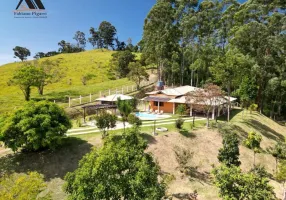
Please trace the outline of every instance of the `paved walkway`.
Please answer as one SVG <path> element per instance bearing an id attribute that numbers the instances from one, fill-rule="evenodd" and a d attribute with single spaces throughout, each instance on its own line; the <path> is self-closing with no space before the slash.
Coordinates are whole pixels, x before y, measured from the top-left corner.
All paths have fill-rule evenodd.
<path id="1" fill-rule="evenodd" d="M 73 129 L 69 130 L 67 134 L 66 135 L 68 136 L 81 135 L 95 133 L 101 132 L 95 127 L 86 127 L 88 128 Z M 170 119 L 168 120 L 164 120 L 156 121 L 156 127 L 163 125 L 175 124 L 176 119 Z M 119 130 L 124 129 L 123 123 L 122 122 L 118 122 L 115 128 L 109 130 Z M 154 126 L 154 121 L 145 122 L 144 124 L 144 121 L 141 127 L 150 127 Z M 193 120 L 194 119 L 187 117 L 189 118 L 182 118 L 186 121 L 184 122 L 192 122 Z M 206 120 L 205 118 L 196 118 L 195 121 L 199 121 Z M 129 128 L 133 126 L 127 123 L 126 124 L 126 128 Z"/>

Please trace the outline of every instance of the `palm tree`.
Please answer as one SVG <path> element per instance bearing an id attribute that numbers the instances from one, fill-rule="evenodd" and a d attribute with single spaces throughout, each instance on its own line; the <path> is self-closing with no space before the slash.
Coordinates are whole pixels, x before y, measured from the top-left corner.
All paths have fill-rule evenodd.
<path id="1" fill-rule="evenodd" d="M 116 102 L 119 111 L 122 118 L 123 123 L 124 127 L 124 134 L 125 132 L 125 124 L 127 120 L 128 116 L 132 111 L 132 107 L 129 101 L 125 101 L 120 99 L 119 97 L 117 100 L 117 104 Z"/>

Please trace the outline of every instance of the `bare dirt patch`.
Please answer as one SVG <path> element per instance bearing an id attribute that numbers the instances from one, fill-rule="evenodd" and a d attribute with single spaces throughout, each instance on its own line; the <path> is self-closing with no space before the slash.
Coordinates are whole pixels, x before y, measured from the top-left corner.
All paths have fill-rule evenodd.
<path id="1" fill-rule="evenodd" d="M 201 129 L 203 130 L 196 131 L 192 133 L 193 137 L 187 137 L 179 133 L 174 132 L 167 135 L 163 135 L 153 138 L 154 142 L 149 145 L 148 152 L 152 153 L 158 162 L 163 172 L 174 175 L 175 179 L 169 186 L 168 192 L 173 194 L 184 193 L 193 193 L 196 189 L 198 192 L 198 198 L 203 200 L 214 199 L 219 199 L 218 196 L 217 189 L 212 185 L 210 177 L 210 172 L 212 168 L 212 164 L 218 165 L 218 161 L 216 157 L 218 153 L 218 149 L 221 147 L 222 139 L 219 133 L 205 129 Z M 174 148 L 178 146 L 189 151 L 194 153 L 192 159 L 191 157 L 190 166 L 192 169 L 191 177 L 180 172 L 178 163 L 175 155 Z"/>

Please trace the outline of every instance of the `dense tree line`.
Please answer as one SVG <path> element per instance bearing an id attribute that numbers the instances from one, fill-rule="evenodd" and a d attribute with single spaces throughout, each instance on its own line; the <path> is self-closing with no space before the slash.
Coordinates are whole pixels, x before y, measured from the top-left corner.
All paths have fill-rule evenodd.
<path id="1" fill-rule="evenodd" d="M 272 117 L 280 117 L 286 115 L 285 103 L 281 100 L 286 96 L 285 73 L 286 62 L 285 58 L 286 38 L 285 31 L 286 19 L 285 14 L 286 2 L 281 0 L 269 1 L 254 0 L 243 3 L 233 0 L 213 1 L 196 1 L 158 0 L 145 19 L 143 39 L 139 44 L 143 52 L 142 57 L 147 63 L 157 65 L 159 77 L 169 85 L 182 85 L 189 84 L 195 86 L 201 86 L 208 82 L 213 82 L 222 86 L 228 93 L 238 97 L 243 106 L 248 106 L 253 103 L 258 104 L 259 110 Z"/>

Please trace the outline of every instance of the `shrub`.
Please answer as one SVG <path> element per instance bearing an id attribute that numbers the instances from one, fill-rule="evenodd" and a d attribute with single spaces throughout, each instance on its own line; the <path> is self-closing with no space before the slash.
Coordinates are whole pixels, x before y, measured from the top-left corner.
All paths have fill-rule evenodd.
<path id="1" fill-rule="evenodd" d="M 257 111 L 258 105 L 256 104 L 251 104 L 248 108 L 248 109 L 250 112 L 251 114 L 252 112 L 253 111 Z"/>
<path id="2" fill-rule="evenodd" d="M 76 119 L 76 123 L 77 127 L 82 127 L 82 122 L 81 117 L 79 117 Z"/>
<path id="3" fill-rule="evenodd" d="M 128 123 L 132 124 L 133 125 L 139 126 L 142 125 L 142 121 L 134 114 L 133 115 L 132 113 L 128 115 L 128 120 L 127 118 Z"/>
<path id="4" fill-rule="evenodd" d="M 174 147 L 174 151 L 176 158 L 176 159 L 181 168 L 185 168 L 188 167 L 189 163 L 192 158 L 194 153 L 189 151 L 189 150 L 181 148 L 182 147 L 176 146 Z"/>
<path id="5" fill-rule="evenodd" d="M 181 118 L 180 118 L 176 120 L 175 125 L 177 129 L 181 129 L 184 123 L 184 120 Z"/>
<path id="6" fill-rule="evenodd" d="M 43 197 L 39 197 L 39 194 L 46 189 L 47 186 L 44 181 L 43 176 L 39 174 L 36 172 L 31 172 L 28 174 L 17 174 L 15 173 L 9 176 L 4 176 L 4 177 L 0 179 L 0 199 L 12 200 L 13 199 L 44 199 L 46 200 L 51 199 L 49 194 L 47 194 Z"/>
<path id="7" fill-rule="evenodd" d="M 186 112 L 186 106 L 184 104 L 180 104 L 176 109 L 176 114 L 179 114 L 181 116 L 185 114 Z"/>
<path id="8" fill-rule="evenodd" d="M 102 148 L 93 150 L 89 153 L 80 161 L 78 170 L 77 168 L 73 173 L 68 172 L 65 178 L 66 182 L 64 189 L 69 193 L 69 200 L 86 199 L 161 199 L 165 193 L 165 185 L 160 182 L 158 177 L 160 170 L 158 166 L 150 154 L 146 153 L 147 143 L 139 134 L 138 130 L 135 128 L 123 134 L 121 138 L 116 135 L 106 138 L 105 142 Z"/>
<path id="9" fill-rule="evenodd" d="M 100 114 L 95 117 L 96 122 L 96 126 L 102 131 L 102 138 L 103 138 L 107 135 L 107 131 L 111 128 L 117 127 L 116 126 L 117 116 L 106 112 L 107 111 L 101 111 Z"/>
<path id="10" fill-rule="evenodd" d="M 215 122 L 211 122 L 210 124 L 210 128 L 213 129 L 217 128 L 217 123 Z"/>
<path id="11" fill-rule="evenodd" d="M 164 183 L 167 185 L 168 185 L 176 179 L 176 178 L 173 174 L 167 173 L 165 174 L 164 174 L 162 178 Z"/>
<path id="12" fill-rule="evenodd" d="M 233 165 L 238 166 L 242 163 L 239 160 L 239 142 L 238 137 L 235 133 L 231 132 L 227 133 L 224 133 L 223 136 L 223 147 L 219 149 L 219 151 L 218 158 L 219 162 L 223 163 L 228 167 L 232 166 Z"/>
<path id="13" fill-rule="evenodd" d="M 60 144 L 62 139 L 69 128 L 71 128 L 71 123 L 69 119 L 62 108 L 55 104 L 50 102 L 45 101 L 39 102 L 34 102 L 32 101 L 27 103 L 24 107 L 16 111 L 10 116 L 5 121 L 4 127 L 1 130 L 1 139 L 7 147 L 11 148 L 13 151 L 17 151 L 21 147 L 29 151 L 36 151 L 45 148 L 49 148 L 54 149 Z"/>
<path id="14" fill-rule="evenodd" d="M 214 177 L 214 184 L 218 187 L 220 196 L 223 200 L 238 199 L 262 199 L 273 200 L 277 199 L 275 196 L 274 189 L 269 183 L 269 178 L 265 177 L 265 173 L 263 169 L 259 169 L 259 171 L 252 171 L 247 173 L 243 172 L 240 168 L 236 166 L 232 166 L 228 167 L 224 165 L 220 165 L 219 167 L 213 169 L 212 173 Z"/>

